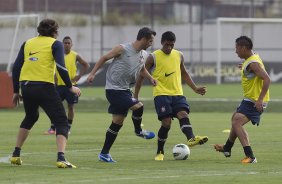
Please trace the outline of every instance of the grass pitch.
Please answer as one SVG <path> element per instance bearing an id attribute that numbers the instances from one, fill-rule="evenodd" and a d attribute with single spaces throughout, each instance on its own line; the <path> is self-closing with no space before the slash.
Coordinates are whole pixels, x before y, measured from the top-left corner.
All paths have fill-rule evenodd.
<path id="1" fill-rule="evenodd" d="M 239 84 L 228 84 L 226 85 L 207 85 L 208 93 L 202 97 L 192 92 L 188 87 L 184 87 L 184 94 L 187 98 L 191 106 L 191 113 L 190 117 L 195 135 L 208 135 L 209 141 L 205 144 L 191 148 L 191 155 L 189 159 L 184 161 L 173 161 L 172 149 L 175 144 L 186 143 L 185 137 L 180 130 L 178 121 L 174 119 L 165 148 L 165 160 L 161 162 L 154 161 L 158 139 L 144 140 L 134 135 L 132 122 L 130 120 L 130 113 L 127 118 L 111 151 L 112 156 L 118 162 L 114 164 L 99 162 L 97 158 L 103 144 L 106 131 L 111 121 L 111 116 L 106 113 L 108 105 L 102 87 L 88 88 L 82 88 L 82 96 L 76 107 L 76 113 L 67 148 L 66 157 L 69 161 L 78 166 L 78 169 L 59 169 L 55 167 L 56 155 L 55 136 L 42 135 L 49 127 L 50 123 L 46 115 L 41 111 L 40 118 L 32 130 L 22 150 L 23 166 L 13 166 L 8 162 L 8 158 L 13 150 L 19 125 L 24 116 L 22 105 L 15 109 L 0 109 L 0 183 L 6 184 L 52 184 L 56 183 L 127 184 L 156 184 L 197 184 L 210 183 L 235 184 L 244 182 L 250 184 L 277 184 L 282 182 L 282 163 L 280 159 L 282 151 L 281 116 L 282 88 L 280 84 L 272 84 L 270 90 L 271 100 L 267 112 L 263 114 L 261 125 L 257 127 L 248 123 L 245 127 L 249 132 L 252 148 L 258 160 L 258 164 L 243 165 L 239 162 L 244 156 L 243 150 L 238 140 L 234 145 L 231 158 L 227 158 L 213 150 L 213 143 L 225 143 L 229 134 L 222 131 L 230 128 L 230 121 L 232 113 L 242 98 L 242 91 Z M 140 98 L 145 105 L 145 111 L 143 119 L 145 129 L 157 132 L 160 125 L 157 119 L 152 100 L 152 87 L 146 86 L 141 90 Z"/>
<path id="2" fill-rule="evenodd" d="M 69 161 L 78 166 L 78 169 L 58 169 L 55 165 L 56 155 L 55 136 L 41 135 L 50 125 L 46 115 L 41 111 L 39 122 L 35 125 L 22 150 L 23 166 L 13 166 L 6 162 L 14 147 L 19 124 L 24 116 L 22 111 L 5 110 L 0 112 L 0 141 L 0 183 L 42 184 L 55 183 L 91 183 L 104 184 L 109 183 L 122 184 L 143 183 L 182 184 L 224 183 L 235 184 L 244 182 L 249 184 L 266 183 L 281 183 L 282 175 L 282 163 L 280 159 L 282 151 L 281 134 L 281 113 L 265 113 L 262 117 L 262 124 L 258 127 L 254 126 L 249 123 L 246 127 L 249 133 L 254 152 L 258 160 L 257 164 L 242 165 L 240 161 L 244 156 L 242 147 L 237 140 L 232 152 L 232 158 L 226 158 L 220 153 L 215 152 L 212 145 L 216 143 L 225 143 L 228 134 L 221 132 L 230 127 L 230 120 L 232 113 L 191 113 L 190 119 L 196 134 L 209 136 L 209 141 L 205 144 L 191 148 L 191 155 L 189 159 L 184 161 L 173 161 L 172 150 L 173 146 L 178 143 L 186 143 L 185 137 L 180 130 L 178 122 L 174 120 L 165 148 L 165 160 L 161 162 L 154 161 L 156 149 L 156 137 L 152 140 L 144 140 L 134 135 L 132 122 L 127 118 L 111 151 L 113 158 L 118 162 L 114 164 L 98 162 L 97 156 L 103 144 L 105 132 L 111 121 L 110 115 L 106 113 L 77 112 L 69 139 L 66 156 Z M 154 112 L 145 112 L 143 119 L 144 128 L 157 132 L 160 125 Z"/>

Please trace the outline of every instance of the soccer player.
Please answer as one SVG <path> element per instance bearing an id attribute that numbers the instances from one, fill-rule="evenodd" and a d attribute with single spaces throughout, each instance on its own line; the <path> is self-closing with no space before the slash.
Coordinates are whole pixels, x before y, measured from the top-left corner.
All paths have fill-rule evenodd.
<path id="1" fill-rule="evenodd" d="M 236 52 L 239 58 L 244 59 L 244 62 L 239 66 L 241 69 L 241 82 L 243 90 L 243 99 L 241 103 L 232 117 L 231 131 L 230 132 L 229 137 L 224 145 L 215 144 L 214 146 L 215 150 L 223 153 L 227 157 L 231 157 L 231 150 L 237 137 L 241 143 L 243 147 L 245 154 L 245 158 L 240 161 L 243 163 L 257 163 L 257 160 L 253 153 L 252 149 L 249 142 L 249 137 L 247 132 L 243 126 L 250 121 L 251 121 L 253 125 L 259 125 L 260 121 L 260 117 L 266 107 L 269 100 L 269 94 L 270 78 L 267 73 L 264 66 L 263 62 L 259 56 L 252 51 L 253 47 L 252 40 L 246 36 L 242 36 L 236 39 Z"/>
<path id="2" fill-rule="evenodd" d="M 162 48 L 153 52 L 148 57 L 145 65 L 147 70 L 152 70 L 152 75 L 157 81 L 157 86 L 153 87 L 153 92 L 155 107 L 158 117 L 161 122 L 161 126 L 158 132 L 158 144 L 157 153 L 154 160 L 160 161 L 164 160 L 164 146 L 167 139 L 173 118 L 175 117 L 179 120 L 180 128 L 185 135 L 188 141 L 187 143 L 189 147 L 191 147 L 199 144 L 203 144 L 208 141 L 208 136 L 195 136 L 188 116 L 189 112 L 189 106 L 183 93 L 182 84 L 182 80 L 198 94 L 203 95 L 206 93 L 206 87 L 202 86 L 197 86 L 193 81 L 189 74 L 186 70 L 184 64 L 184 59 L 183 55 L 180 51 L 173 49 L 176 39 L 175 33 L 168 31 L 163 33 L 161 39 Z M 141 76 L 136 84 L 135 93 L 137 99 L 140 90 L 143 78 Z"/>
<path id="3" fill-rule="evenodd" d="M 61 42 L 56 40 L 58 33 L 58 26 L 57 22 L 51 19 L 43 19 L 37 28 L 39 35 L 24 42 L 21 47 L 13 67 L 13 84 L 14 90 L 13 101 L 14 105 L 18 104 L 22 97 L 25 111 L 25 117 L 20 125 L 15 148 L 10 159 L 11 164 L 17 165 L 21 165 L 22 161 L 20 155 L 22 146 L 29 134 L 30 130 L 39 118 L 39 106 L 43 109 L 54 124 L 56 128 L 57 158 L 56 164 L 58 168 L 77 168 L 75 166 L 66 160 L 64 154 L 67 141 L 69 128 L 65 111 L 63 105 L 59 96 L 55 89 L 54 80 L 55 66 L 67 87 L 71 92 L 78 96 L 81 94 L 80 89 L 72 85 L 67 69 L 65 67 L 63 45 Z M 19 89 L 21 87 L 21 94 L 20 96 Z"/>
<path id="4" fill-rule="evenodd" d="M 79 80 L 86 72 L 89 67 L 89 64 L 77 53 L 71 49 L 72 47 L 72 39 L 68 36 L 67 36 L 63 38 L 64 51 L 65 55 L 66 56 L 64 56 L 66 69 L 67 69 L 73 86 L 77 85 L 76 84 Z M 69 90 L 57 71 L 56 72 L 56 89 L 59 94 L 62 101 L 66 100 L 68 105 L 68 123 L 71 129 L 71 127 L 74 116 L 74 104 L 78 103 L 78 96 L 77 96 L 71 92 Z M 55 127 L 54 123 L 51 122 L 51 126 L 48 131 L 44 132 L 45 135 L 50 135 L 55 134 Z M 77 63 L 81 65 L 81 68 L 78 74 L 77 73 Z"/>
<path id="5" fill-rule="evenodd" d="M 112 158 L 109 152 L 117 136 L 120 129 L 122 128 L 124 120 L 126 117 L 129 109 L 132 110 L 132 119 L 134 126 L 136 135 L 143 138 L 148 139 L 154 138 L 155 134 L 146 130 L 142 130 L 141 125 L 143 110 L 143 104 L 132 96 L 130 89 L 135 83 L 138 76 L 141 75 L 146 78 L 148 78 L 153 85 L 156 85 L 156 81 L 152 77 L 145 68 L 144 64 L 147 54 L 145 50 L 152 45 L 156 32 L 146 27 L 139 29 L 136 41 L 129 43 L 121 44 L 115 47 L 108 53 L 100 58 L 87 78 L 88 82 L 92 82 L 97 72 L 105 62 L 113 58 L 112 62 L 109 66 L 106 75 L 106 97 L 110 104 L 108 112 L 112 114 L 112 122 L 107 131 L 104 145 L 98 157 L 100 161 L 109 162 L 115 162 Z"/>

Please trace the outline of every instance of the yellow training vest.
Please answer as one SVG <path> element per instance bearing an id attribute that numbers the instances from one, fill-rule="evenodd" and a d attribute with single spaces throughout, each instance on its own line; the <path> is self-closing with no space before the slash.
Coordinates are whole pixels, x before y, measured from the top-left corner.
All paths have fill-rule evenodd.
<path id="1" fill-rule="evenodd" d="M 261 92 L 263 84 L 263 80 L 257 76 L 252 72 L 247 71 L 247 68 L 250 63 L 255 62 L 259 63 L 261 67 L 262 67 L 264 71 L 265 69 L 264 65 L 259 55 L 254 54 L 243 62 L 241 73 L 242 82 L 241 80 L 241 82 L 243 90 L 244 96 L 244 97 L 256 102 Z M 269 90 L 268 90 L 263 100 L 263 102 L 268 102 L 269 100 Z"/>
<path id="2" fill-rule="evenodd" d="M 77 60 L 77 54 L 76 52 L 71 50 L 70 53 L 66 54 L 64 57 L 65 62 L 65 66 L 68 71 L 69 76 L 71 80 L 75 78 L 77 72 L 77 68 L 76 64 Z M 60 85 L 64 85 L 65 87 L 65 84 L 61 77 L 60 76 L 57 70 L 56 71 L 57 83 L 58 87 Z M 74 85 L 77 83 L 73 82 L 71 83 Z"/>
<path id="3" fill-rule="evenodd" d="M 155 67 L 152 72 L 152 76 L 157 80 L 157 84 L 158 85 L 153 88 L 153 96 L 157 96 L 164 95 L 172 96 L 183 95 L 182 83 L 180 66 L 181 62 L 181 52 L 178 51 L 173 49 L 169 55 L 165 54 L 162 50 L 157 50 L 152 53 L 153 59 L 154 57 Z"/>
<path id="4" fill-rule="evenodd" d="M 43 36 L 39 36 L 30 39 L 26 41 L 24 48 L 24 63 L 21 70 L 20 77 L 20 81 L 39 81 L 52 83 L 54 84 L 55 63 L 54 58 L 52 52 L 52 45 L 56 40 L 56 39 L 49 37 Z"/>

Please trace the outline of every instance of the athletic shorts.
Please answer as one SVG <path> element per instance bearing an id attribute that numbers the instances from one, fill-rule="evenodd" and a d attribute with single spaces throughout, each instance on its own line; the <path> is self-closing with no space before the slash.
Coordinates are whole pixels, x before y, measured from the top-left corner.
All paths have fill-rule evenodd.
<path id="1" fill-rule="evenodd" d="M 154 99 L 155 107 L 156 113 L 157 111 L 158 118 L 160 121 L 164 119 L 165 118 L 172 117 L 170 118 L 176 117 L 177 113 L 184 110 L 185 111 L 188 113 L 190 112 L 190 108 L 185 97 L 186 96 L 169 96 L 164 95 L 160 96 L 156 96 Z"/>
<path id="2" fill-rule="evenodd" d="M 133 98 L 132 94 L 130 90 L 117 90 L 107 89 L 106 92 L 106 97 L 108 101 L 110 104 L 108 110 L 109 113 L 113 114 L 117 114 L 127 116 L 128 110 L 133 106 L 139 102 L 137 99 Z"/>
<path id="3" fill-rule="evenodd" d="M 60 97 L 62 101 L 66 100 L 68 104 L 73 104 L 78 103 L 78 96 L 71 92 L 68 87 L 64 86 L 56 86 L 56 89 L 59 94 Z"/>
<path id="4" fill-rule="evenodd" d="M 260 117 L 262 113 L 262 112 L 257 111 L 257 110 L 254 106 L 255 104 L 254 103 L 250 101 L 242 100 L 242 101 L 237 109 L 236 113 L 237 112 L 243 114 L 251 121 L 253 125 L 254 125 L 258 124 L 256 125 L 258 126 L 260 122 Z"/>
<path id="5" fill-rule="evenodd" d="M 68 128 L 67 118 L 65 110 L 63 105 L 57 92 L 56 91 L 54 84 L 44 83 L 46 84 L 33 84 L 21 85 L 21 88 L 24 106 L 25 111 L 26 115 L 25 119 L 24 119 L 28 124 L 33 123 L 34 116 L 40 112 L 38 110 L 40 105 L 50 119 L 53 124 L 57 127 Z M 31 128 L 34 125 L 32 124 Z"/>

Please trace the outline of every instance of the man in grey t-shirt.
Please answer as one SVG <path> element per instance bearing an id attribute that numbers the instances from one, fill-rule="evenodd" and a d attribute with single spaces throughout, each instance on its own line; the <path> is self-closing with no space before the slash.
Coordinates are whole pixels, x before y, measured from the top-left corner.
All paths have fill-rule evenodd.
<path id="1" fill-rule="evenodd" d="M 155 87 L 156 82 L 145 68 L 144 64 L 147 54 L 145 50 L 152 45 L 156 32 L 146 27 L 144 27 L 139 30 L 136 41 L 132 43 L 121 44 L 115 47 L 108 53 L 100 58 L 88 76 L 87 81 L 91 83 L 94 80 L 96 73 L 108 60 L 113 59 L 107 71 L 106 78 L 106 97 L 110 104 L 108 112 L 112 114 L 112 122 L 107 131 L 104 145 L 100 154 L 99 155 L 99 160 L 106 162 L 115 162 L 109 153 L 109 151 L 116 138 L 119 131 L 123 125 L 123 121 L 127 115 L 129 109 L 132 110 L 132 120 L 134 124 L 135 134 L 140 137 L 147 139 L 152 139 L 156 135 L 152 132 L 142 130 L 141 125 L 143 110 L 143 104 L 132 96 L 130 89 L 135 83 L 139 75 L 148 79 Z"/>

